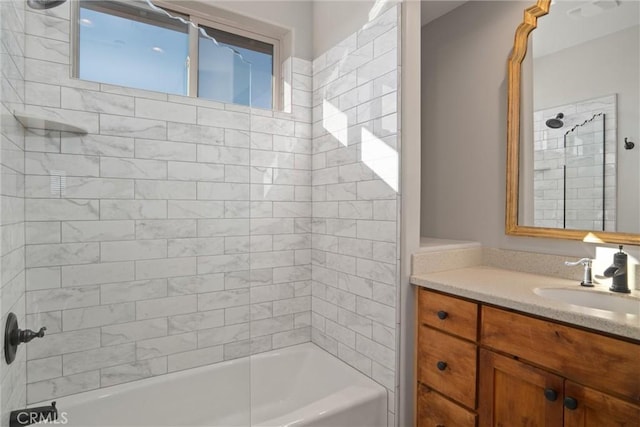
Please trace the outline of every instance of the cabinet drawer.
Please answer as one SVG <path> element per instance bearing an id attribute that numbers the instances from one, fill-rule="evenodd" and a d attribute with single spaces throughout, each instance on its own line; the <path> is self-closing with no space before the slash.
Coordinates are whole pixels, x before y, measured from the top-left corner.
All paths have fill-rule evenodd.
<path id="1" fill-rule="evenodd" d="M 477 330 L 478 304 L 463 300 L 458 298 L 437 293 L 421 288 L 419 294 L 419 315 L 418 319 L 421 324 L 426 324 L 440 330 L 474 341 L 477 339 Z"/>
<path id="2" fill-rule="evenodd" d="M 418 380 L 424 384 L 457 401 L 470 408 L 475 408 L 476 392 L 477 348 L 475 344 L 456 338 L 423 325 L 419 329 L 418 368 Z"/>
<path id="3" fill-rule="evenodd" d="M 417 427 L 475 427 L 477 415 L 471 412 L 443 397 L 429 388 L 423 385 L 419 385 L 417 403 L 418 407 L 417 414 Z"/>
<path id="4" fill-rule="evenodd" d="M 636 401 L 640 403 L 640 345 L 567 326 L 491 307 L 482 306 L 481 344 L 510 354 L 557 372 L 564 377 L 582 384 Z"/>

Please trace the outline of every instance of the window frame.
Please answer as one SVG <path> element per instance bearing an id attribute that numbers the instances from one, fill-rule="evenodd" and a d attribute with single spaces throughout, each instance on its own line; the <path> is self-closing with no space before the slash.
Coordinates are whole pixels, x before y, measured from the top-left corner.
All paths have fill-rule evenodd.
<path id="1" fill-rule="evenodd" d="M 230 20 L 216 16 L 216 7 L 205 5 L 212 11 L 202 12 L 170 1 L 154 0 L 153 4 L 166 10 L 173 15 L 182 17 L 194 23 L 198 28 L 188 25 L 189 50 L 188 57 L 188 77 L 187 94 L 178 96 L 187 96 L 193 98 L 198 98 L 199 27 L 206 27 L 259 41 L 273 46 L 272 64 L 272 102 L 271 111 L 281 111 L 283 106 L 283 98 L 280 74 L 281 74 L 281 48 L 284 36 L 277 34 L 270 34 L 266 31 L 257 32 L 250 29 L 253 24 L 261 22 L 254 19 L 242 16 L 235 20 Z M 72 65 L 71 70 L 73 78 L 79 79 L 80 13 L 80 1 L 72 2 Z M 160 26 L 165 26 L 162 22 L 151 19 L 142 19 L 132 14 L 107 8 L 103 8 L 98 5 L 91 8 L 93 10 L 105 9 L 104 13 L 108 13 L 125 18 Z M 136 7 L 129 2 L 118 0 L 112 0 L 112 2 L 122 4 L 126 8 Z M 146 5 L 146 1 L 136 1 L 142 6 Z M 210 100 L 214 102 L 220 101 Z"/>

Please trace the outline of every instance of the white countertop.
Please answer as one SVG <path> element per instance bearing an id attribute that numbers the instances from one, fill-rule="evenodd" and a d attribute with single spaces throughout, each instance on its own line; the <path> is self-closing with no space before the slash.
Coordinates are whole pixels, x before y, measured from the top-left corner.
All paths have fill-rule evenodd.
<path id="1" fill-rule="evenodd" d="M 470 267 L 411 276 L 412 284 L 520 311 L 632 339 L 640 340 L 640 316 L 613 312 L 574 305 L 539 296 L 533 292 L 534 288 L 569 288 L 579 290 L 598 290 L 609 293 L 606 287 L 587 288 L 581 287 L 577 281 L 547 276 L 524 273 L 483 266 Z M 640 297 L 640 291 L 632 291 L 632 297 Z"/>

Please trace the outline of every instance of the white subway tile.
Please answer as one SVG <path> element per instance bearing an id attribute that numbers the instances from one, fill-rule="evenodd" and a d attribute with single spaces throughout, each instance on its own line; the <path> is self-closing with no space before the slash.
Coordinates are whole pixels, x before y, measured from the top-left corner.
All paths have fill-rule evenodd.
<path id="1" fill-rule="evenodd" d="M 220 183 L 198 182 L 197 185 L 197 194 L 199 200 L 250 200 L 250 184 L 228 183 Z"/>
<path id="2" fill-rule="evenodd" d="M 133 241 L 124 241 L 100 242 L 100 258 L 102 262 L 126 261 L 131 260 L 144 259 L 167 258 L 167 240 L 135 240 Z"/>
<path id="3" fill-rule="evenodd" d="M 198 221 L 198 236 L 207 237 L 215 237 L 238 236 L 248 235 L 254 230 L 250 230 L 250 221 L 247 219 L 202 219 Z"/>
<path id="4" fill-rule="evenodd" d="M 224 326 L 225 322 L 224 310 L 218 309 L 219 310 L 202 311 L 195 313 L 172 316 L 168 318 L 168 330 L 170 335 L 183 333 Z"/>
<path id="5" fill-rule="evenodd" d="M 249 254 L 230 254 L 232 255 L 204 256 L 198 257 L 198 263 L 197 268 L 198 274 L 203 274 L 238 271 L 249 269 L 249 261 L 250 257 Z"/>
<path id="6" fill-rule="evenodd" d="M 158 101 L 142 98 L 135 98 L 135 113 L 136 117 L 167 121 L 186 123 L 191 123 L 195 124 L 196 120 L 196 107 L 188 105 L 171 102 Z"/>
<path id="7" fill-rule="evenodd" d="M 52 399 L 64 396 L 83 392 L 99 388 L 100 386 L 100 378 L 99 371 L 92 371 L 78 374 L 65 376 L 57 378 L 29 384 L 27 386 L 27 403 L 30 404 L 42 401 L 48 399 Z"/>
<path id="8" fill-rule="evenodd" d="M 53 266 L 75 264 L 85 264 L 98 262 L 99 256 L 99 245 L 96 243 L 69 243 L 65 244 L 52 244 L 30 245 L 26 246 L 26 265 L 29 267 L 38 267 Z"/>
<path id="9" fill-rule="evenodd" d="M 171 372 L 217 363 L 223 360 L 223 346 L 214 346 L 190 351 L 173 354 L 168 356 L 168 371 Z"/>
<path id="10" fill-rule="evenodd" d="M 168 200 L 168 217 L 172 219 L 183 219 L 216 218 L 220 218 L 224 217 L 224 202 L 220 201 L 184 201 Z"/>
<path id="11" fill-rule="evenodd" d="M 192 144 L 175 142 L 167 142 L 154 140 L 136 139 L 135 144 L 135 157 L 140 158 L 162 160 L 189 161 L 196 161 L 196 145 Z"/>
<path id="12" fill-rule="evenodd" d="M 208 126 L 203 126 L 192 124 L 174 123 L 170 122 L 168 125 L 168 140 L 173 141 L 188 142 L 201 144 L 214 145 L 224 145 L 224 129 Z"/>
<path id="13" fill-rule="evenodd" d="M 134 282 L 104 284 L 100 287 L 100 300 L 102 304 L 126 303 L 125 302 L 142 300 L 160 298 L 167 296 L 167 283 L 166 279 L 153 279 L 155 280 L 133 281 Z"/>
<path id="14" fill-rule="evenodd" d="M 131 342 L 157 337 L 166 336 L 168 331 L 167 326 L 167 319 L 164 317 L 155 319 L 132 322 L 102 327 L 102 333 L 101 340 L 102 346 L 108 346 Z"/>
<path id="15" fill-rule="evenodd" d="M 35 36 L 27 34 L 25 37 L 25 57 L 33 58 L 53 62 L 64 64 L 69 64 L 69 42 Z"/>
<path id="16" fill-rule="evenodd" d="M 190 258 L 179 258 L 159 260 L 136 261 L 136 280 L 144 279 L 187 276 L 196 274 L 196 257 Z"/>
<path id="17" fill-rule="evenodd" d="M 135 187 L 135 199 L 141 199 L 196 200 L 196 182 L 172 181 L 144 180 L 136 180 Z"/>
<path id="18" fill-rule="evenodd" d="M 198 332 L 198 344 L 200 348 L 214 346 L 239 341 L 248 339 L 250 336 L 250 326 L 248 322 L 243 324 L 239 324 L 226 326 L 199 331 Z"/>
<path id="19" fill-rule="evenodd" d="M 62 190 L 62 195 L 71 198 L 116 199 L 133 199 L 134 195 L 134 184 L 132 180 L 120 179 L 88 178 L 67 177 L 65 185 Z"/>
<path id="20" fill-rule="evenodd" d="M 121 220 L 144 219 L 158 219 L 167 218 L 167 201 L 155 200 L 100 200 L 100 220 Z"/>
<path id="21" fill-rule="evenodd" d="M 168 256 L 172 258 L 177 257 L 202 256 L 205 255 L 220 255 L 224 253 L 224 238 L 188 238 L 186 239 L 170 239 L 168 242 Z"/>
<path id="22" fill-rule="evenodd" d="M 138 380 L 167 373 L 167 360 L 165 356 L 160 358 L 137 361 L 132 363 L 105 368 L 100 371 L 100 383 L 102 387 L 106 387 L 114 385 Z"/>
<path id="23" fill-rule="evenodd" d="M 125 116 L 132 116 L 134 109 L 134 98 L 125 96 L 109 94 L 99 92 L 67 87 L 61 87 L 61 107 L 67 109 L 120 115 Z"/>
<path id="24" fill-rule="evenodd" d="M 125 178 L 150 179 L 167 179 L 167 162 L 156 160 L 149 160 L 105 157 L 100 157 L 100 173 L 102 177 Z"/>
<path id="25" fill-rule="evenodd" d="M 170 161 L 168 164 L 168 179 L 194 181 L 225 181 L 225 166 L 217 164 L 195 163 Z"/>
<path id="26" fill-rule="evenodd" d="M 134 138 L 90 134 L 82 135 L 67 133 L 63 133 L 63 137 L 61 140 L 61 149 L 62 153 L 91 155 L 100 156 L 125 157 L 133 157 L 134 153 Z"/>
<path id="27" fill-rule="evenodd" d="M 266 319 L 258 320 L 251 322 L 250 335 L 252 338 L 286 331 L 293 329 L 293 315 L 285 315 Z"/>
<path id="28" fill-rule="evenodd" d="M 169 296 L 206 293 L 211 292 L 220 291 L 225 288 L 225 279 L 223 274 L 219 273 L 220 274 L 209 274 L 186 277 L 170 278 L 168 282 L 168 292 Z"/>
<path id="29" fill-rule="evenodd" d="M 173 219 L 169 220 L 136 220 L 136 239 L 154 239 L 175 238 L 196 237 L 196 220 L 192 219 Z"/>
<path id="30" fill-rule="evenodd" d="M 150 359 L 176 353 L 187 350 L 193 350 L 197 348 L 197 336 L 195 331 L 192 332 L 164 337 L 155 338 L 147 340 L 139 341 L 136 344 L 136 359 L 141 360 Z"/>
<path id="31" fill-rule="evenodd" d="M 197 145 L 197 158 L 198 162 L 223 164 L 240 165 L 250 165 L 250 150 L 245 148 L 240 148 L 224 146 Z"/>
<path id="32" fill-rule="evenodd" d="M 142 119 L 143 118 L 134 118 L 119 116 L 105 114 L 101 114 L 100 119 L 100 134 L 107 135 L 165 140 L 167 135 L 166 122 L 162 121 Z"/>
<path id="33" fill-rule="evenodd" d="M 67 242 L 113 241 L 114 240 L 130 240 L 135 238 L 135 225 L 134 221 L 121 220 L 123 221 L 66 221 L 61 224 L 62 241 Z"/>
<path id="34" fill-rule="evenodd" d="M 67 154 L 44 153 L 36 152 L 25 152 L 25 165 L 27 174 L 38 175 L 58 175 L 61 173 L 67 176 L 90 176 L 95 177 L 99 176 L 99 158 L 94 156 L 87 156 Z"/>
<path id="35" fill-rule="evenodd" d="M 52 357 L 28 361 L 27 362 L 27 382 L 32 383 L 62 376 L 62 356 L 54 356 Z"/>
<path id="36" fill-rule="evenodd" d="M 357 297 L 356 302 L 356 314 L 380 323 L 388 327 L 395 327 L 395 309 L 393 308 L 362 297 Z"/>
<path id="37" fill-rule="evenodd" d="M 132 343 L 122 345 L 103 347 L 95 349 L 79 352 L 65 354 L 62 356 L 63 360 L 63 371 L 66 376 L 82 372 L 89 371 L 134 362 L 136 357 L 135 352 L 135 345 Z"/>
<path id="38" fill-rule="evenodd" d="M 228 129 L 243 130 L 248 131 L 250 128 L 250 115 L 245 113 L 235 112 L 198 107 L 197 110 L 197 123 L 200 125 L 204 125 L 218 127 Z"/>
<path id="39" fill-rule="evenodd" d="M 114 262 L 112 263 L 98 263 L 94 264 L 66 266 L 62 268 L 62 287 L 91 285 L 134 280 L 134 266 L 133 262 Z"/>
<path id="40" fill-rule="evenodd" d="M 85 329 L 77 331 L 65 332 L 54 334 L 48 334 L 46 340 L 35 340 L 31 342 L 27 352 L 27 357 L 29 360 L 36 359 L 69 353 L 97 348 L 100 346 L 100 328 L 94 328 L 92 329 Z"/>
<path id="41" fill-rule="evenodd" d="M 138 319 L 141 320 L 180 314 L 192 313 L 197 311 L 197 295 L 186 295 L 184 296 L 176 296 L 149 300 L 137 301 L 136 304 L 136 314 Z"/>
<path id="42" fill-rule="evenodd" d="M 53 243 L 60 243 L 61 240 L 60 235 L 60 223 L 56 221 L 50 222 L 32 222 L 24 223 L 24 231 L 25 237 L 24 237 L 27 244 Z M 7 233 L 11 230 L 6 225 L 3 229 L 3 233 L 2 237 L 4 241 L 7 237 Z M 11 251 L 3 244 L 3 253 L 7 253 Z M 17 226 L 22 229 L 23 225 L 22 223 Z M 25 242 L 22 242 L 21 247 Z"/>

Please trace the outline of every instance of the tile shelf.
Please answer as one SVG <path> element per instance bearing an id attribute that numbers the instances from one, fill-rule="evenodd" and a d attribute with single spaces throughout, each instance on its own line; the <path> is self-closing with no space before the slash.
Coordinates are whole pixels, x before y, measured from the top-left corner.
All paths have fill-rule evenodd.
<path id="1" fill-rule="evenodd" d="M 26 128 L 39 129 L 54 131 L 58 131 L 82 134 L 86 134 L 88 133 L 87 129 L 62 121 L 57 118 L 15 110 L 13 113 L 14 117 Z"/>

